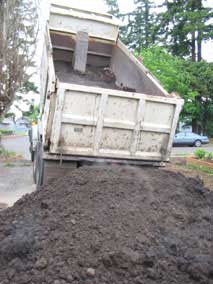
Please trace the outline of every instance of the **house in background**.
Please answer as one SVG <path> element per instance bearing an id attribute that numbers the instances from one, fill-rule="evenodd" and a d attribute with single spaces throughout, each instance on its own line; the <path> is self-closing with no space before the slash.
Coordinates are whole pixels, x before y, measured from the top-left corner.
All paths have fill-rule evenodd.
<path id="1" fill-rule="evenodd" d="M 29 128 L 31 124 L 29 120 L 27 118 L 23 117 L 16 120 L 16 127 L 19 128 Z"/>
<path id="2" fill-rule="evenodd" d="M 18 134 L 22 133 L 25 134 L 29 129 L 31 124 L 28 119 L 24 117 L 20 118 L 15 121 L 14 121 L 12 117 L 8 117 L 10 118 L 6 118 L 1 122 L 0 123 L 0 130 L 12 132 L 9 134 Z"/>

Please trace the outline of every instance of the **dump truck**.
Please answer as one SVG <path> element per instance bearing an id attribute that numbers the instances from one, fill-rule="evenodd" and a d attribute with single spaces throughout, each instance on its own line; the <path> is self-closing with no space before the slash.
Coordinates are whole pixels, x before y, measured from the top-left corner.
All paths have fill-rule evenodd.
<path id="1" fill-rule="evenodd" d="M 141 60 L 137 59 L 119 39 L 119 24 L 112 16 L 106 13 L 81 9 L 55 1 L 51 4 L 49 20 L 47 24 L 42 58 L 40 82 L 41 104 L 40 108 L 41 116 L 37 130 L 32 135 L 32 143 L 34 178 L 38 187 L 51 178 L 67 174 L 73 167 L 77 167 L 85 163 L 123 163 L 133 165 L 139 165 L 160 166 L 164 163 L 169 161 L 173 139 L 182 106 L 184 101 L 175 94 L 169 94 L 144 66 Z"/>

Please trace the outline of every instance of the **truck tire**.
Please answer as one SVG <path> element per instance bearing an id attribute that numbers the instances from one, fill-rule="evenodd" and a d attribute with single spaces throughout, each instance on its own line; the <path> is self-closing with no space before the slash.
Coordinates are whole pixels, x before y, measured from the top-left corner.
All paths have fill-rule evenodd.
<path id="1" fill-rule="evenodd" d="M 37 189 L 41 189 L 42 185 L 43 185 L 44 175 L 44 165 L 43 154 L 43 150 L 42 143 L 40 142 L 38 142 L 36 146 L 35 157 L 34 156 L 33 169 L 33 176 L 35 184 Z"/>
<path id="2" fill-rule="evenodd" d="M 35 151 L 31 150 L 30 153 L 32 163 L 33 161 L 34 163 L 35 155 Z"/>

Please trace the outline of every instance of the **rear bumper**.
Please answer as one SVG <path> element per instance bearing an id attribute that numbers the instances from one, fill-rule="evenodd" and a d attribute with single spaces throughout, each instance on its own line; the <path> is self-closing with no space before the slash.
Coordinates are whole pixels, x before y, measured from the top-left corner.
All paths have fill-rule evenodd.
<path id="1" fill-rule="evenodd" d="M 152 166 L 161 167 L 165 166 L 165 162 L 161 161 L 138 160 L 122 159 L 105 158 L 101 157 L 96 157 L 80 156 L 68 155 L 64 155 L 50 154 L 46 152 L 43 153 L 43 158 L 44 160 L 55 161 L 59 161 L 60 163 L 67 162 L 76 162 L 80 164 L 82 163 L 86 163 L 111 164 L 117 164 L 141 166 Z"/>

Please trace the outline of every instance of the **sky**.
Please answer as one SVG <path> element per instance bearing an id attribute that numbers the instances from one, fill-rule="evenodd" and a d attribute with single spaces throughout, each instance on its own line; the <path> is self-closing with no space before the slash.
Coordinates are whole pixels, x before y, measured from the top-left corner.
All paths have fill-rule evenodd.
<path id="1" fill-rule="evenodd" d="M 209 62 L 213 62 L 213 41 L 211 41 L 203 43 L 203 52 L 202 57 Z M 118 0 L 120 10 L 123 12 L 128 12 L 134 10 L 134 6 L 133 2 L 135 1 L 131 0 L 125 0 L 127 1 L 122 0 Z M 213 0 L 205 0 L 204 4 L 205 6 L 213 8 Z M 160 0 L 155 0 L 153 1 L 157 4 L 159 4 L 159 2 L 163 2 Z M 95 1 L 99 1 L 99 0 L 92 0 Z M 102 0 L 100 0 L 100 2 L 102 2 Z"/>
<path id="2" fill-rule="evenodd" d="M 54 0 L 59 2 L 60 3 L 65 2 L 69 2 L 73 4 L 71 5 L 76 5 L 85 9 L 97 10 L 106 11 L 107 9 L 106 5 L 105 5 L 103 0 L 78 0 L 76 3 L 76 0 Z M 203 44 L 203 58 L 209 62 L 213 62 L 213 41 L 209 41 L 209 42 Z M 121 11 L 125 13 L 134 10 L 134 0 L 118 0 L 119 7 Z M 213 8 L 213 0 L 205 0 L 205 5 Z M 160 4 L 163 0 L 153 0 L 156 4 Z"/>

